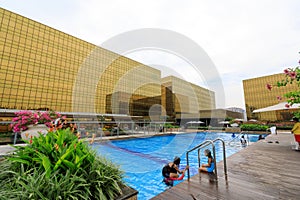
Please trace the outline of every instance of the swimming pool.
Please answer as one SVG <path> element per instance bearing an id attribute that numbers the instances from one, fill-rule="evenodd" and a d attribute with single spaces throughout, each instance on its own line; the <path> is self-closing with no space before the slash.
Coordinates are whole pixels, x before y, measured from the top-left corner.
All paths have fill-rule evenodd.
<path id="1" fill-rule="evenodd" d="M 101 155 L 109 159 L 121 167 L 121 169 L 125 171 L 125 180 L 128 185 L 139 191 L 138 199 L 149 199 L 164 191 L 167 187 L 162 181 L 161 169 L 164 165 L 173 160 L 174 156 L 179 156 L 181 159 L 181 163 L 180 168 L 183 169 L 186 164 L 186 159 L 185 155 L 186 151 L 206 140 L 212 140 L 216 138 L 221 138 L 226 142 L 232 140 L 232 135 L 227 133 L 220 133 L 202 132 L 200 133 L 191 133 L 185 134 L 169 135 L 123 140 L 111 141 L 93 144 L 92 147 Z M 198 171 L 197 151 L 189 153 L 190 171 L 191 176 L 195 175 Z M 231 146 L 226 145 L 226 157 L 227 157 L 239 151 L 242 147 L 237 145 Z M 217 162 L 222 161 L 222 145 L 220 141 L 215 144 L 216 150 L 216 158 Z M 258 140 L 258 135 L 249 135 L 250 142 L 254 142 Z M 201 150 L 201 163 L 208 161 Z M 180 181 L 175 181 L 174 185 L 180 183 Z M 222 168 L 218 173 L 223 173 Z M 187 174 L 184 179 L 186 181 Z"/>

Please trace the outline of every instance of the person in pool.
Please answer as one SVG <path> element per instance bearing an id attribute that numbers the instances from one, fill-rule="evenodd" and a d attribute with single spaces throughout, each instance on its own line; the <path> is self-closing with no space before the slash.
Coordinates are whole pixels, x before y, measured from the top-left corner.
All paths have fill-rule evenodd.
<path id="1" fill-rule="evenodd" d="M 181 161 L 179 157 L 176 156 L 173 161 L 174 162 L 170 162 L 164 167 L 166 168 L 164 173 L 163 174 L 164 177 L 177 178 L 180 176 L 178 175 L 184 173 L 186 169 L 182 170 L 179 170 L 180 161 Z"/>
<path id="2" fill-rule="evenodd" d="M 215 168 L 214 159 L 211 154 L 211 151 L 208 149 L 207 148 L 204 152 L 205 156 L 209 157 L 208 158 L 208 163 L 206 164 L 202 164 L 200 168 L 199 167 L 199 172 L 213 172 Z"/>
<path id="3" fill-rule="evenodd" d="M 189 167 L 190 166 L 186 166 L 184 170 L 179 170 L 180 160 L 180 158 L 176 156 L 173 161 L 165 165 L 162 170 L 162 174 L 164 178 L 163 181 L 167 186 L 173 186 L 173 181 L 176 180 L 182 180 L 184 178 L 184 174 L 185 172 Z M 180 178 L 179 175 L 179 174 L 181 174 Z"/>

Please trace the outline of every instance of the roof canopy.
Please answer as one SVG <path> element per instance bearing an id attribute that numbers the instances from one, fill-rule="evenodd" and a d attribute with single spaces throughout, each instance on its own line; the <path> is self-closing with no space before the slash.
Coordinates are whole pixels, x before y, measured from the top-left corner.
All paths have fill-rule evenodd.
<path id="1" fill-rule="evenodd" d="M 253 113 L 265 112 L 272 111 L 280 110 L 295 109 L 300 109 L 300 104 L 298 103 L 293 104 L 293 105 L 288 108 L 284 106 L 288 103 L 286 102 L 282 102 L 268 107 L 267 107 L 254 110 Z"/>

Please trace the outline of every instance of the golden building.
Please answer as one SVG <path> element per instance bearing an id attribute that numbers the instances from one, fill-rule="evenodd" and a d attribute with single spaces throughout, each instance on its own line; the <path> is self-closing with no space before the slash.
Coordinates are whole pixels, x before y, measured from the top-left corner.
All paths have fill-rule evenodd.
<path id="1" fill-rule="evenodd" d="M 289 92 L 298 90 L 297 84 L 287 85 L 286 87 L 282 87 L 278 88 L 277 85 L 272 87 L 271 91 L 267 89 L 266 85 L 268 84 L 275 85 L 278 81 L 285 80 L 285 76 L 282 72 L 282 74 L 277 74 L 244 80 L 243 79 L 243 84 L 245 103 L 247 115 L 247 119 L 254 119 L 274 121 L 279 120 L 290 120 L 292 116 L 291 113 L 296 110 L 282 110 L 265 112 L 257 113 L 253 113 L 254 110 L 274 105 L 279 103 L 277 97 L 282 97 L 282 101 L 287 101 L 284 98 L 284 94 Z"/>
<path id="2" fill-rule="evenodd" d="M 166 110 L 166 114 L 172 119 L 176 119 L 178 122 L 178 119 L 187 119 L 183 121 L 190 119 L 201 119 L 199 112 L 201 110 L 208 110 L 215 109 L 215 94 L 214 92 L 204 88 L 181 79 L 173 76 L 169 76 L 162 79 L 162 105 Z"/>
<path id="3" fill-rule="evenodd" d="M 27 18 L 4 9 L 0 8 L 1 31 L 0 40 L 0 96 L 0 107 L 4 109 L 49 109 L 64 112 L 73 112 L 106 113 L 109 109 L 110 113 L 116 114 L 127 112 L 126 114 L 134 114 L 129 108 L 137 108 L 136 112 L 146 114 L 149 108 L 153 104 L 160 104 L 161 88 L 161 72 L 155 69 L 87 42 Z M 129 94 L 122 97 L 121 105 L 118 98 L 110 98 L 110 100 L 115 102 L 109 102 L 111 108 L 107 109 L 107 99 L 114 93 L 124 93 Z M 138 106 L 133 106 L 134 102 L 137 102 Z"/>

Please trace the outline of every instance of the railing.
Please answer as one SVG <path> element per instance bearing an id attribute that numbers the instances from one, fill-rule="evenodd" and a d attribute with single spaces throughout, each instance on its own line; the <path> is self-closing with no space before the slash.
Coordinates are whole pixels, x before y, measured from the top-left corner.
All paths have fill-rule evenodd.
<path id="1" fill-rule="evenodd" d="M 200 161 L 201 163 L 200 154 L 200 150 L 205 147 L 209 145 L 212 145 L 212 148 L 214 160 L 215 169 L 214 169 L 216 177 L 217 179 L 217 173 L 216 156 L 215 147 L 214 143 L 217 141 L 221 141 L 222 142 L 223 150 L 223 154 L 224 172 L 227 177 L 227 170 L 226 157 L 225 144 L 224 140 L 220 138 L 217 138 L 213 140 L 207 140 L 193 148 L 187 151 L 186 154 L 187 165 L 189 165 L 189 153 L 197 149 L 198 151 L 198 165 L 200 168 Z M 188 168 L 188 181 L 190 178 L 190 172 Z"/>

